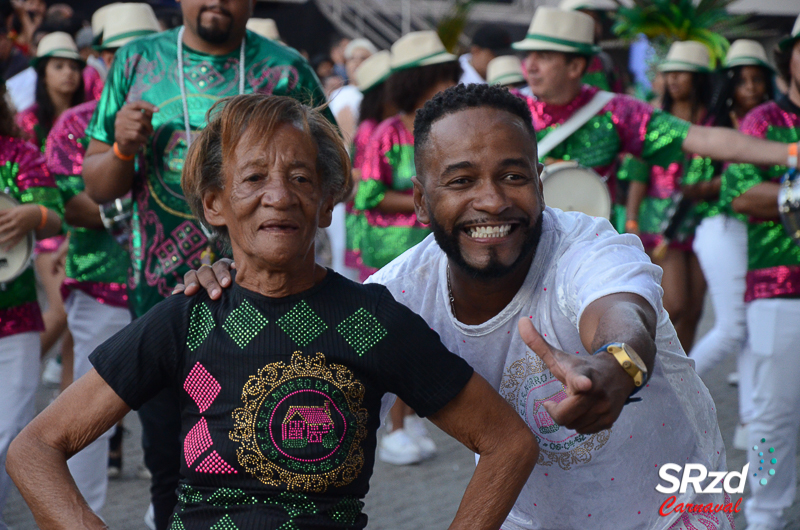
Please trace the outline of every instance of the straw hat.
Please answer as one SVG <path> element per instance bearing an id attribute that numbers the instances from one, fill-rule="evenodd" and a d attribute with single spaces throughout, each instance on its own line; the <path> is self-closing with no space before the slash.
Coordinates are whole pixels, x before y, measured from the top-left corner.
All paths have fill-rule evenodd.
<path id="1" fill-rule="evenodd" d="M 246 28 L 261 36 L 274 41 L 281 41 L 276 22 L 270 18 L 263 19 L 261 18 L 250 18 L 246 24 Z"/>
<path id="2" fill-rule="evenodd" d="M 557 8 L 567 11 L 572 10 L 588 10 L 592 11 L 607 10 L 614 10 L 616 7 L 611 0 L 606 1 L 598 0 L 562 0 Z"/>
<path id="3" fill-rule="evenodd" d="M 30 62 L 35 68 L 44 59 L 54 57 L 72 59 L 79 62 L 83 65 L 84 63 L 76 44 L 70 35 L 64 32 L 53 32 L 44 36 L 39 43 L 37 50 L 37 56 Z"/>
<path id="4" fill-rule="evenodd" d="M 764 47 L 759 42 L 746 39 L 739 39 L 731 45 L 726 56 L 725 63 L 725 68 L 730 68 L 747 65 L 760 66 L 773 70 L 773 68 L 769 63 Z"/>
<path id="5" fill-rule="evenodd" d="M 659 65 L 658 70 L 662 72 L 678 71 L 701 72 L 711 72 L 710 61 L 708 48 L 702 43 L 695 41 L 677 41 L 672 44 L 664 61 Z"/>
<path id="6" fill-rule="evenodd" d="M 357 88 L 364 94 L 381 83 L 386 80 L 391 73 L 391 53 L 385 50 L 375 53 L 363 61 L 355 71 L 354 75 Z"/>
<path id="7" fill-rule="evenodd" d="M 107 11 L 105 24 L 100 45 L 94 48 L 101 50 L 118 48 L 140 37 L 160 32 L 160 25 L 152 8 L 149 4 L 141 3 L 121 3 L 113 6 Z"/>
<path id="8" fill-rule="evenodd" d="M 491 85 L 495 85 L 506 86 L 526 81 L 523 74 L 521 61 L 518 57 L 511 55 L 497 57 L 489 62 L 487 68 L 487 83 Z"/>
<path id="9" fill-rule="evenodd" d="M 346 60 L 352 59 L 356 49 L 363 49 L 368 51 L 371 55 L 376 53 L 379 51 L 376 47 L 372 42 L 365 38 L 357 38 L 350 41 L 344 50 L 344 56 Z"/>
<path id="10" fill-rule="evenodd" d="M 94 37 L 93 44 L 97 45 L 100 43 L 107 16 L 108 11 L 114 7 L 120 5 L 119 1 L 101 7 L 93 13 L 91 22 L 93 37 Z"/>
<path id="11" fill-rule="evenodd" d="M 446 50 L 436 31 L 431 30 L 408 33 L 396 41 L 391 48 L 391 69 L 395 71 L 447 62 L 456 61 L 457 57 Z"/>
<path id="12" fill-rule="evenodd" d="M 595 22 L 592 17 L 579 11 L 566 11 L 559 9 L 547 7 L 539 7 L 536 11 L 525 38 L 521 41 L 512 44 L 513 49 L 525 51 L 554 51 L 591 56 L 599 52 L 599 47 L 594 46 Z"/>
<path id="13" fill-rule="evenodd" d="M 800 16 L 798 16 L 796 20 L 792 30 L 789 36 L 782 39 L 779 43 L 779 48 L 784 51 L 794 44 L 794 42 L 800 39 Z"/>

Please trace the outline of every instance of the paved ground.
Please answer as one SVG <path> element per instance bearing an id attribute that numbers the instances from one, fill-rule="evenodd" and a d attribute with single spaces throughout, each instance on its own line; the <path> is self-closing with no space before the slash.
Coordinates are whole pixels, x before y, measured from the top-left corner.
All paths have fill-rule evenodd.
<path id="1" fill-rule="evenodd" d="M 370 516 L 369 528 L 375 530 L 446 529 L 457 508 L 461 496 L 474 468 L 474 461 L 471 453 L 431 425 L 434 439 L 440 447 L 438 456 L 424 464 L 408 467 L 395 467 L 377 462 L 371 484 L 371 490 L 366 500 L 366 511 Z M 140 426 L 134 414 L 125 419 L 129 432 L 124 441 L 124 469 L 122 477 L 110 483 L 108 501 L 102 514 L 111 528 L 144 530 L 143 517 L 148 505 L 147 482 L 136 477 L 141 460 L 141 451 L 139 447 Z M 707 383 L 716 402 L 720 427 L 728 450 L 728 468 L 739 471 L 745 463 L 745 452 L 730 448 L 737 417 L 737 390 L 726 383 L 726 375 L 734 369 L 732 359 L 720 368 Z M 27 530 L 36 528 L 29 510 L 17 492 L 13 491 L 4 512 L 6 522 L 12 530 Z M 790 511 L 789 529 L 800 529 L 800 503 L 796 502 Z M 713 321 L 712 312 L 707 310 L 699 332 L 708 330 Z M 40 406 L 44 406 L 52 396 L 52 389 L 43 388 L 40 394 Z M 745 528 L 744 517 L 740 514 L 736 520 L 737 529 Z"/>

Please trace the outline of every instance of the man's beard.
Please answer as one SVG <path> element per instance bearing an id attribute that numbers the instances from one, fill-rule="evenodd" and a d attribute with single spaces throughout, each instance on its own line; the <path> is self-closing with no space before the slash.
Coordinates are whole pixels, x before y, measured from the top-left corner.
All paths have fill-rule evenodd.
<path id="1" fill-rule="evenodd" d="M 517 269 L 520 264 L 534 254 L 542 235 L 543 211 L 538 216 L 533 226 L 530 225 L 530 218 L 519 219 L 520 223 L 518 229 L 524 232 L 523 243 L 518 256 L 511 264 L 505 265 L 500 262 L 495 249 L 490 247 L 490 259 L 487 265 L 480 268 L 472 266 L 465 260 L 458 242 L 460 233 L 463 232 L 464 224 L 456 225 L 450 233 L 439 223 L 433 215 L 429 215 L 431 228 L 436 241 L 448 258 L 454 262 L 457 266 L 476 280 L 489 280 L 503 277 Z"/>
<path id="2" fill-rule="evenodd" d="M 225 15 L 231 20 L 226 29 L 223 29 L 218 26 L 212 26 L 210 27 L 202 25 L 202 16 L 206 9 L 202 8 L 198 14 L 196 22 L 197 26 L 197 33 L 200 38 L 209 43 L 218 45 L 226 43 L 230 38 L 232 27 L 232 15 L 225 9 L 220 9 L 220 12 Z"/>

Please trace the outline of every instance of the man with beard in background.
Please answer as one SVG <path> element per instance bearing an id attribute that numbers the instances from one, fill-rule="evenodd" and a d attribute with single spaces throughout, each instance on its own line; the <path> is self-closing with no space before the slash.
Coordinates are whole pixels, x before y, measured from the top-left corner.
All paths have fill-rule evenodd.
<path id="1" fill-rule="evenodd" d="M 319 82 L 308 64 L 296 51 L 246 30 L 246 23 L 252 12 L 253 0 L 181 0 L 184 26 L 130 43 L 118 50 L 101 99 L 86 132 L 90 140 L 82 169 L 87 195 L 101 205 L 132 192 L 134 204 L 131 245 L 131 274 L 128 281 L 130 305 L 135 319 L 167 296 L 184 273 L 211 258 L 218 249 L 193 216 L 180 187 L 181 172 L 191 136 L 204 125 L 206 113 L 217 99 L 243 93 L 261 93 L 291 96 L 314 107 L 325 101 Z M 146 465 L 152 474 L 151 495 L 157 529 L 164 530 L 175 505 L 181 457 L 179 413 L 176 394 L 161 394 L 140 408 Z"/>

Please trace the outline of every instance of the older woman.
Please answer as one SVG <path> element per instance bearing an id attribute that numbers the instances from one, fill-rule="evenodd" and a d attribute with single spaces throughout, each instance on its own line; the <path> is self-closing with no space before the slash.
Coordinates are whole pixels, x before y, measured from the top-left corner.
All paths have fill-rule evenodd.
<path id="1" fill-rule="evenodd" d="M 102 527 L 102 522 L 87 508 L 69 475 L 65 460 L 165 387 L 174 389 L 180 400 L 183 439 L 182 482 L 173 521 L 175 528 L 364 528 L 368 519 L 361 511 L 373 467 L 382 398 L 390 391 L 482 456 L 451 528 L 499 528 L 539 455 L 536 440 L 517 414 L 464 361 L 447 351 L 425 321 L 398 303 L 383 286 L 357 284 L 314 263 L 315 230 L 330 223 L 332 206 L 348 191 L 349 158 L 335 129 L 320 114 L 289 98 L 252 95 L 231 98 L 212 108 L 213 117 L 192 146 L 184 168 L 182 187 L 197 218 L 231 246 L 237 266 L 234 286 L 212 299 L 206 295 L 170 297 L 97 349 L 91 356 L 95 369 L 75 383 L 22 432 L 9 451 L 9 471 L 42 528 Z"/>

